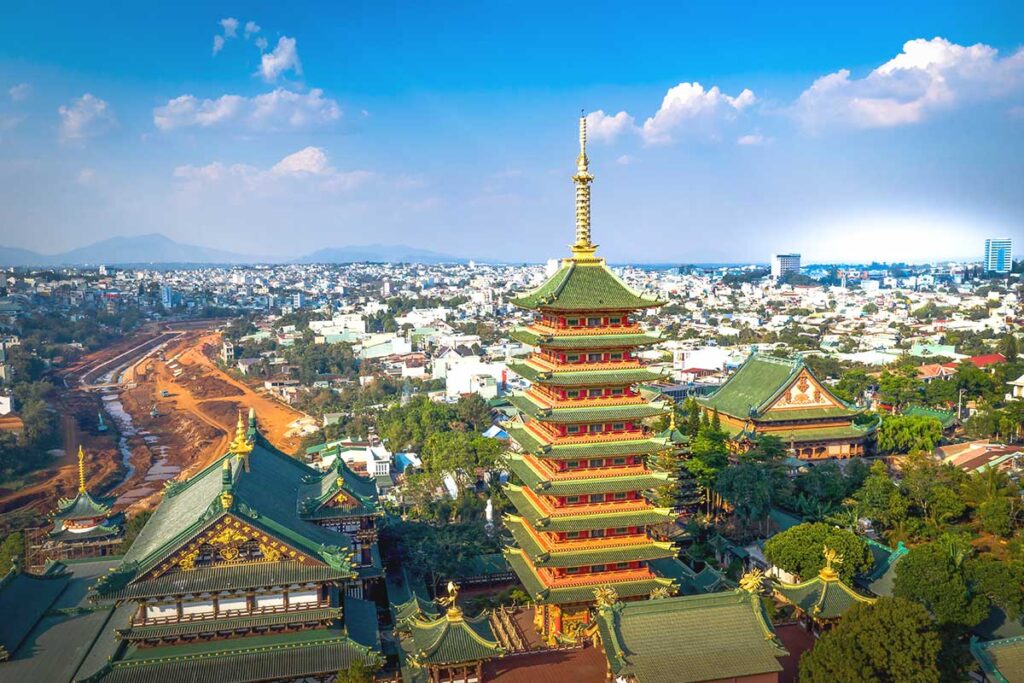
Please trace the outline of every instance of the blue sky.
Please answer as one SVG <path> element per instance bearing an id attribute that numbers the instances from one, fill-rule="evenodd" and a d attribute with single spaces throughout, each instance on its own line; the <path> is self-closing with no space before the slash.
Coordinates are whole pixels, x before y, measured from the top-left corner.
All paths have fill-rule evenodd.
<path id="1" fill-rule="evenodd" d="M 576 118 L 582 107 L 591 123 L 595 238 L 610 261 L 765 261 L 772 251 L 802 251 L 806 260 L 913 260 L 979 257 L 984 237 L 1010 235 L 1024 245 L 1024 2 L 932 2 L 781 3 L 433 3 L 26 3 L 5 9 L 0 28 L 0 244 L 55 252 L 112 236 L 161 232 L 182 241 L 262 255 L 296 256 L 320 247 L 377 242 L 407 244 L 467 257 L 533 261 L 562 254 L 572 235 Z"/>

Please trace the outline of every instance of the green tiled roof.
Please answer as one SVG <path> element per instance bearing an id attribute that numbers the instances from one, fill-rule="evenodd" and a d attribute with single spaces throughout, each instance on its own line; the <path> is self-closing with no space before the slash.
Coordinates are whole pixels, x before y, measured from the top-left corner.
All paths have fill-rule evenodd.
<path id="1" fill-rule="evenodd" d="M 943 429 L 947 429 L 953 426 L 956 422 L 956 418 L 953 411 L 947 411 L 932 409 L 923 406 L 915 405 L 907 407 L 903 412 L 904 416 L 927 417 L 935 418 L 940 421 Z"/>
<path id="2" fill-rule="evenodd" d="M 298 512 L 305 519 L 314 519 L 337 518 L 349 516 L 363 516 L 377 514 L 378 495 L 375 483 L 370 479 L 353 472 L 339 456 L 331 470 L 319 475 L 307 475 L 298 489 Z M 326 502 L 335 496 L 341 490 L 345 490 L 358 504 L 349 509 L 324 506 Z"/>
<path id="3" fill-rule="evenodd" d="M 610 585 L 620 598 L 647 596 L 659 588 L 677 589 L 676 584 L 670 579 L 656 578 L 627 581 L 611 581 L 599 584 L 565 587 L 547 588 L 531 566 L 523 551 L 517 548 L 505 549 L 506 558 L 527 591 L 536 602 L 542 604 L 563 604 L 593 602 L 595 598 L 594 589 Z"/>
<path id="4" fill-rule="evenodd" d="M 862 426 L 854 424 L 844 426 L 824 427 L 809 429 L 782 430 L 766 432 L 778 437 L 787 445 L 791 443 L 798 444 L 815 441 L 824 441 L 842 439 L 853 439 L 869 437 L 877 428 L 877 422 Z"/>
<path id="5" fill-rule="evenodd" d="M 761 674 L 773 674 L 783 669 L 778 660 L 788 654 L 777 639 L 756 595 L 732 591 L 712 594 L 666 598 L 635 602 L 619 602 L 598 612 L 597 621 L 603 647 L 612 672 L 617 677 L 634 679 L 643 683 L 694 683 L 699 681 L 726 680 Z"/>
<path id="6" fill-rule="evenodd" d="M 537 405 L 526 396 L 517 394 L 510 397 L 510 401 L 518 410 L 535 419 L 545 422 L 559 423 L 610 422 L 626 420 L 636 420 L 663 415 L 667 409 L 663 402 L 652 402 L 618 405 L 572 408 L 548 408 Z"/>
<path id="7" fill-rule="evenodd" d="M 510 470 L 515 474 L 528 486 L 539 493 L 555 496 L 640 491 L 667 484 L 673 478 L 666 472 L 654 471 L 644 474 L 634 474 L 623 476 L 592 477 L 553 481 L 542 478 L 519 454 L 510 454 L 505 461 Z"/>
<path id="8" fill-rule="evenodd" d="M 664 303 L 652 297 L 645 297 L 637 294 L 611 271 L 603 262 L 583 265 L 570 260 L 562 262 L 562 267 L 537 289 L 510 300 L 513 305 L 531 310 L 542 309 L 565 311 L 611 310 L 629 310 L 660 306 Z"/>
<path id="9" fill-rule="evenodd" d="M 119 524 L 107 522 L 85 532 L 73 532 L 60 528 L 60 522 L 57 522 L 57 527 L 47 535 L 47 539 L 69 543 L 92 541 L 99 539 L 115 537 L 121 534 L 121 528 Z"/>
<path id="10" fill-rule="evenodd" d="M 275 635 L 255 636 L 233 640 L 204 642 L 131 651 L 124 659 L 114 661 L 84 683 L 152 683 L 156 681 L 173 681 L 177 683 L 240 683 L 330 675 L 349 668 L 358 660 L 372 666 L 381 660 L 378 654 L 354 642 L 338 629 L 321 629 Z"/>
<path id="11" fill-rule="evenodd" d="M 645 368 L 636 368 L 609 370 L 563 371 L 554 372 L 539 370 L 526 363 L 516 362 L 509 362 L 508 367 L 511 371 L 532 382 L 552 386 L 610 386 L 625 385 L 652 381 L 663 379 L 663 375 Z"/>
<path id="12" fill-rule="evenodd" d="M 80 492 L 72 499 L 61 499 L 58 503 L 58 509 L 54 516 L 54 520 L 90 519 L 107 515 L 111 509 L 112 500 L 106 499 L 95 499 L 87 492 Z"/>
<path id="13" fill-rule="evenodd" d="M 753 353 L 740 367 L 713 395 L 697 400 L 710 410 L 717 408 L 720 412 L 740 419 L 756 416 L 760 419 L 766 419 L 761 414 L 791 383 L 806 367 L 801 359 L 791 360 Z M 846 407 L 833 410 L 838 414 L 851 415 L 858 413 L 856 409 Z M 811 411 L 786 411 L 785 415 L 795 415 L 802 412 L 826 415 L 818 409 Z M 829 394 L 839 406 L 845 406 L 844 402 Z M 780 416 L 776 419 L 802 419 Z M 821 385 L 827 393 L 827 387 Z"/>
<path id="14" fill-rule="evenodd" d="M 983 641 L 972 639 L 970 648 L 973 655 L 991 682 L 998 683 L 1019 683 L 1024 680 L 1024 635 L 999 640 Z"/>
<path id="15" fill-rule="evenodd" d="M 521 487 L 509 484 L 504 489 L 506 494 L 521 516 L 527 520 L 533 527 L 544 531 L 563 532 L 635 526 L 643 526 L 660 524 L 675 518 L 671 509 L 650 507 L 636 511 L 595 513 L 590 512 L 568 517 L 548 517 L 534 506 Z"/>
<path id="16" fill-rule="evenodd" d="M 665 450 L 667 444 L 656 438 L 636 439 L 585 444 L 557 445 L 544 444 L 523 427 L 509 424 L 505 428 L 511 439 L 517 443 L 524 450 L 541 457 L 561 460 L 613 456 L 648 455 Z"/>
<path id="17" fill-rule="evenodd" d="M 2 651 L 12 655 L 18 647 L 66 587 L 70 579 L 70 574 L 59 571 L 48 575 L 29 574 L 12 568 L 0 581 L 0 612 L 3 616 L 0 620 L 0 661 L 3 661 Z"/>
<path id="18" fill-rule="evenodd" d="M 227 453 L 187 481 L 170 484 L 162 501 L 125 556 L 122 566 L 106 583 L 104 593 L 119 590 L 117 582 L 130 581 L 147 571 L 196 535 L 215 523 L 227 513 L 272 536 L 309 554 L 313 559 L 338 568 L 347 568 L 351 542 L 346 535 L 315 524 L 302 518 L 296 498 L 299 487 L 319 479 L 321 475 L 303 463 L 280 452 L 257 434 L 245 468 L 241 459 Z M 233 499 L 230 510 L 224 511 L 219 497 L 225 486 L 230 486 Z M 228 462 L 229 470 L 222 470 L 223 462 Z"/>
<path id="19" fill-rule="evenodd" d="M 416 665 L 439 665 L 465 663 L 489 659 L 503 655 L 504 651 L 498 643 L 492 631 L 486 615 L 480 615 L 474 618 L 462 616 L 460 611 L 457 616 L 449 613 L 432 620 L 414 619 L 407 624 L 409 636 L 412 642 L 411 659 Z"/>
<path id="20" fill-rule="evenodd" d="M 511 332 L 510 337 L 515 340 L 530 346 L 540 346 L 546 348 L 572 350 L 619 348 L 625 348 L 654 344 L 664 340 L 659 335 L 640 332 L 623 334 L 604 334 L 598 335 L 582 333 L 578 335 L 539 335 L 524 328 L 517 328 Z"/>
<path id="21" fill-rule="evenodd" d="M 548 552 L 540 546 L 526 528 L 526 522 L 520 517 L 509 515 L 504 518 L 506 527 L 512 532 L 517 544 L 529 557 L 535 566 L 546 567 L 575 567 L 631 561 L 643 561 L 674 557 L 676 548 L 671 543 L 654 541 L 641 545 L 636 544 L 595 549 L 555 552 Z"/>
<path id="22" fill-rule="evenodd" d="M 820 575 L 798 584 L 779 583 L 775 587 L 776 591 L 786 600 L 814 619 L 827 620 L 838 619 L 857 602 L 872 603 L 877 599 L 859 594 L 839 579 L 824 579 Z"/>
<path id="23" fill-rule="evenodd" d="M 227 590 L 258 588 L 287 584 L 312 582 L 316 583 L 343 580 L 351 577 L 351 570 L 343 567 L 339 569 L 328 566 L 287 561 L 218 565 L 185 571 L 174 570 L 153 579 L 128 583 L 121 588 L 99 593 L 102 598 L 110 600 L 122 600 Z"/>
<path id="24" fill-rule="evenodd" d="M 325 608 L 295 611 L 219 619 L 196 620 L 177 623 L 141 626 L 136 626 L 117 630 L 118 637 L 127 640 L 138 640 L 182 636 L 196 636 L 206 634 L 224 634 L 256 628 L 267 628 L 279 625 L 292 624 L 315 624 L 319 622 L 340 619 L 343 614 L 342 608 Z"/>

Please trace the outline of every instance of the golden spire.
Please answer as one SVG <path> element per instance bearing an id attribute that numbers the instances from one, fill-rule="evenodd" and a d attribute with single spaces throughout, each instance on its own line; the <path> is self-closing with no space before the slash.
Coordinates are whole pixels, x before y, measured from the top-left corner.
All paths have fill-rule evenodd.
<path id="1" fill-rule="evenodd" d="M 576 187 L 576 239 L 571 248 L 573 257 L 578 262 L 593 261 L 597 260 L 594 256 L 597 246 L 591 243 L 590 208 L 590 184 L 594 178 L 588 171 L 589 160 L 586 153 L 586 118 L 581 111 L 579 122 L 579 130 L 580 152 L 577 159 L 577 173 L 572 177 Z"/>
<path id="2" fill-rule="evenodd" d="M 78 452 L 79 487 L 79 493 L 86 493 L 86 481 L 85 477 L 84 454 L 82 446 L 80 444 Z"/>

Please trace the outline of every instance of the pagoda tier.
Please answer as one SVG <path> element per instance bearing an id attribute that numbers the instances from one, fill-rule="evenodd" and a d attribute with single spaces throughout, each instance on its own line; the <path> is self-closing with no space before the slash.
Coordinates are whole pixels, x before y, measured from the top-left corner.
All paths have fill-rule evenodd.
<path id="1" fill-rule="evenodd" d="M 655 435 L 644 421 L 668 413 L 670 406 L 640 385 L 662 378 L 638 356 L 638 349 L 660 340 L 640 326 L 635 313 L 662 303 L 633 291 L 598 258 L 589 238 L 589 176 L 585 151 L 582 147 L 577 172 L 577 238 L 570 257 L 540 288 L 512 300 L 513 304 L 535 312 L 533 323 L 514 332 L 513 337 L 533 347 L 529 357 L 508 367 L 532 384 L 529 389 L 509 399 L 521 416 L 506 428 L 521 452 L 510 455 L 506 464 L 516 481 L 504 489 L 517 513 L 504 519 L 518 546 L 506 550 L 507 560 L 538 604 L 537 625 L 551 639 L 576 636 L 588 617 L 597 588 L 611 587 L 622 598 L 639 598 L 672 588 L 672 581 L 657 577 L 647 562 L 674 556 L 673 545 L 653 539 L 649 528 L 673 520 L 672 510 L 653 506 L 646 492 L 672 482 L 671 474 L 649 469 L 647 458 L 671 447 L 666 440 Z M 585 121 L 581 119 L 581 145 L 585 138 Z"/>

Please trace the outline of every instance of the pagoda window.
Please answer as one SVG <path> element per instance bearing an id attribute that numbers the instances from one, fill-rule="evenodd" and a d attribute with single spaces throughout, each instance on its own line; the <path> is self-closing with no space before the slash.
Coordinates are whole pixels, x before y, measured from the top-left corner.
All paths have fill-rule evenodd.
<path id="1" fill-rule="evenodd" d="M 621 317 L 617 316 L 615 317 L 610 317 L 609 320 L 609 324 L 612 325 L 621 325 L 621 321 L 622 321 Z"/>
<path id="2" fill-rule="evenodd" d="M 575 434 L 579 433 L 580 429 L 581 428 L 577 425 L 570 425 L 566 427 L 566 432 L 569 434 Z"/>
<path id="3" fill-rule="evenodd" d="M 571 327 L 579 326 L 579 319 L 575 318 L 570 318 L 566 320 L 566 324 Z"/>
<path id="4" fill-rule="evenodd" d="M 571 461 L 567 461 L 566 465 L 568 469 L 575 469 L 580 467 L 580 462 L 578 461 L 573 460 Z"/>
<path id="5" fill-rule="evenodd" d="M 612 397 L 613 396 L 621 396 L 624 394 L 624 390 L 621 388 L 616 388 L 611 390 Z"/>
<path id="6" fill-rule="evenodd" d="M 590 496 L 590 502 L 593 503 L 605 502 L 605 494 L 594 494 Z"/>
<path id="7" fill-rule="evenodd" d="M 590 353 L 587 357 L 588 362 L 593 363 L 601 362 L 603 355 L 602 353 Z"/>
<path id="8" fill-rule="evenodd" d="M 616 500 L 624 500 L 628 497 L 626 492 L 618 492 L 614 494 L 615 501 Z"/>
<path id="9" fill-rule="evenodd" d="M 576 531 L 571 531 L 566 533 L 566 535 L 565 535 L 567 539 L 576 539 L 580 537 L 580 532 Z"/>
<path id="10" fill-rule="evenodd" d="M 590 397 L 599 397 L 603 396 L 603 390 L 598 388 L 596 389 L 590 389 L 588 393 Z"/>
<path id="11" fill-rule="evenodd" d="M 625 427 L 624 423 L 613 423 L 612 426 L 612 430 L 615 431 L 623 431 Z"/>
<path id="12" fill-rule="evenodd" d="M 616 569 L 625 569 L 629 567 L 629 563 L 627 562 L 619 562 L 614 565 L 615 570 Z"/>
<path id="13" fill-rule="evenodd" d="M 596 327 L 602 325 L 602 319 L 599 317 L 587 317 L 587 326 L 592 327 Z"/>
<path id="14" fill-rule="evenodd" d="M 580 354 L 569 354 L 565 356 L 566 362 L 571 363 L 575 363 L 579 362 L 580 358 Z"/>
<path id="15" fill-rule="evenodd" d="M 618 528 L 615 528 L 614 531 L 615 535 L 625 535 L 629 533 L 630 529 L 629 527 L 622 527 Z"/>
<path id="16" fill-rule="evenodd" d="M 605 536 L 605 531 L 602 529 L 597 529 L 590 532 L 590 536 L 593 538 L 601 538 Z"/>
<path id="17" fill-rule="evenodd" d="M 611 353 L 609 357 L 611 359 L 609 360 L 617 361 L 621 361 L 623 357 L 623 355 L 620 351 L 615 353 Z"/>
<path id="18" fill-rule="evenodd" d="M 580 390 L 569 390 L 565 392 L 567 397 L 575 399 L 575 398 L 579 398 L 580 394 Z"/>
<path id="19" fill-rule="evenodd" d="M 605 571 L 606 567 L 606 565 L 601 564 L 599 565 L 594 565 L 591 567 L 591 571 L 594 572 L 601 572 Z"/>
<path id="20" fill-rule="evenodd" d="M 580 572 L 580 568 L 576 567 L 568 567 L 570 568 L 566 568 L 565 573 L 568 574 L 576 574 Z"/>
<path id="21" fill-rule="evenodd" d="M 580 502 L 580 496 L 569 496 L 565 499 L 567 504 L 576 504 Z"/>
<path id="22" fill-rule="evenodd" d="M 617 457 L 612 460 L 612 464 L 615 465 L 624 465 L 627 463 L 627 459 L 624 457 Z"/>

